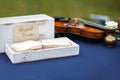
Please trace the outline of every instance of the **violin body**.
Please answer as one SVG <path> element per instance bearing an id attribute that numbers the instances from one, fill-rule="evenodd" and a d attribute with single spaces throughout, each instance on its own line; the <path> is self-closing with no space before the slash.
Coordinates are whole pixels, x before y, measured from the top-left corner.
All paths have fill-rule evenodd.
<path id="1" fill-rule="evenodd" d="M 67 21 L 68 22 L 62 21 L 55 21 L 55 31 L 58 33 L 70 33 L 79 35 L 85 37 L 93 39 L 103 39 L 106 35 L 106 31 L 102 29 L 97 28 L 90 26 L 78 23 L 71 22 Z"/>

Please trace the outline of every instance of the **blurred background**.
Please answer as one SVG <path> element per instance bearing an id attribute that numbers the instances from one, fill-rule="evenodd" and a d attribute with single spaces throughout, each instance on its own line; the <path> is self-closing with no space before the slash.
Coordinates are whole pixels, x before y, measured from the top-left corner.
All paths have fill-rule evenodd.
<path id="1" fill-rule="evenodd" d="M 56 16 L 73 17 L 77 17 L 85 19 L 89 20 L 87 19 L 89 19 L 89 15 L 95 13 L 93 14 L 98 14 L 105 15 L 109 16 L 111 19 L 116 20 L 120 18 L 120 0 L 0 0 L 0 17 L 18 16 L 24 15 L 39 14 L 46 14 L 52 16 Z"/>

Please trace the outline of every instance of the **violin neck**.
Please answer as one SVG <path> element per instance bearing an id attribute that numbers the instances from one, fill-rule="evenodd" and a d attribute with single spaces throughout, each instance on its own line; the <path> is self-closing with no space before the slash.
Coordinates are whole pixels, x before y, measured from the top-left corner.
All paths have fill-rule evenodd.
<path id="1" fill-rule="evenodd" d="M 101 29 L 106 30 L 107 28 L 105 26 L 95 23 L 87 21 L 86 21 L 82 24 L 90 26 Z"/>
<path id="2" fill-rule="evenodd" d="M 104 30 L 106 30 L 106 27 L 100 24 L 89 21 L 79 18 L 74 18 L 74 21 L 77 22 L 81 22 L 85 25 L 97 28 Z"/>

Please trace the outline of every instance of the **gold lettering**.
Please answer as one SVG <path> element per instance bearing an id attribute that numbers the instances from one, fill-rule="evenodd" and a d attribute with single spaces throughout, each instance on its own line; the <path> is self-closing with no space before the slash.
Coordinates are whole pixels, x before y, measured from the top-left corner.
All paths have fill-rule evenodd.
<path id="1" fill-rule="evenodd" d="M 19 32 L 25 32 L 32 31 L 33 30 L 33 26 L 29 26 L 31 27 L 19 27 Z"/>
<path id="2" fill-rule="evenodd" d="M 30 37 L 35 35 L 32 33 L 22 33 L 23 38 L 29 38 Z"/>

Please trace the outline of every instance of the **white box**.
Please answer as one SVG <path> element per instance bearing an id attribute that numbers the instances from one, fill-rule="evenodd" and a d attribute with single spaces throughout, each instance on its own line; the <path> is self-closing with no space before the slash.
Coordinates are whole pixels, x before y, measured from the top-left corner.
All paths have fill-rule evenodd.
<path id="1" fill-rule="evenodd" d="M 5 51 L 5 43 L 10 42 L 18 42 L 28 40 L 34 40 L 45 39 L 54 38 L 54 18 L 51 17 L 44 14 L 38 14 L 36 15 L 19 16 L 15 17 L 0 18 L 0 53 L 6 52 Z"/>
<path id="2" fill-rule="evenodd" d="M 37 50 L 29 52 L 16 52 L 13 50 L 12 50 L 10 46 L 12 44 L 6 44 L 6 54 L 7 54 L 9 58 L 12 62 L 12 63 L 16 64 L 14 63 L 19 63 L 32 61 L 41 60 L 53 58 L 57 58 L 62 57 L 72 56 L 79 55 L 79 45 L 70 40 L 70 41 L 72 45 L 67 47 L 52 48 L 47 49 Z M 67 39 L 69 40 L 68 37 Z"/>

